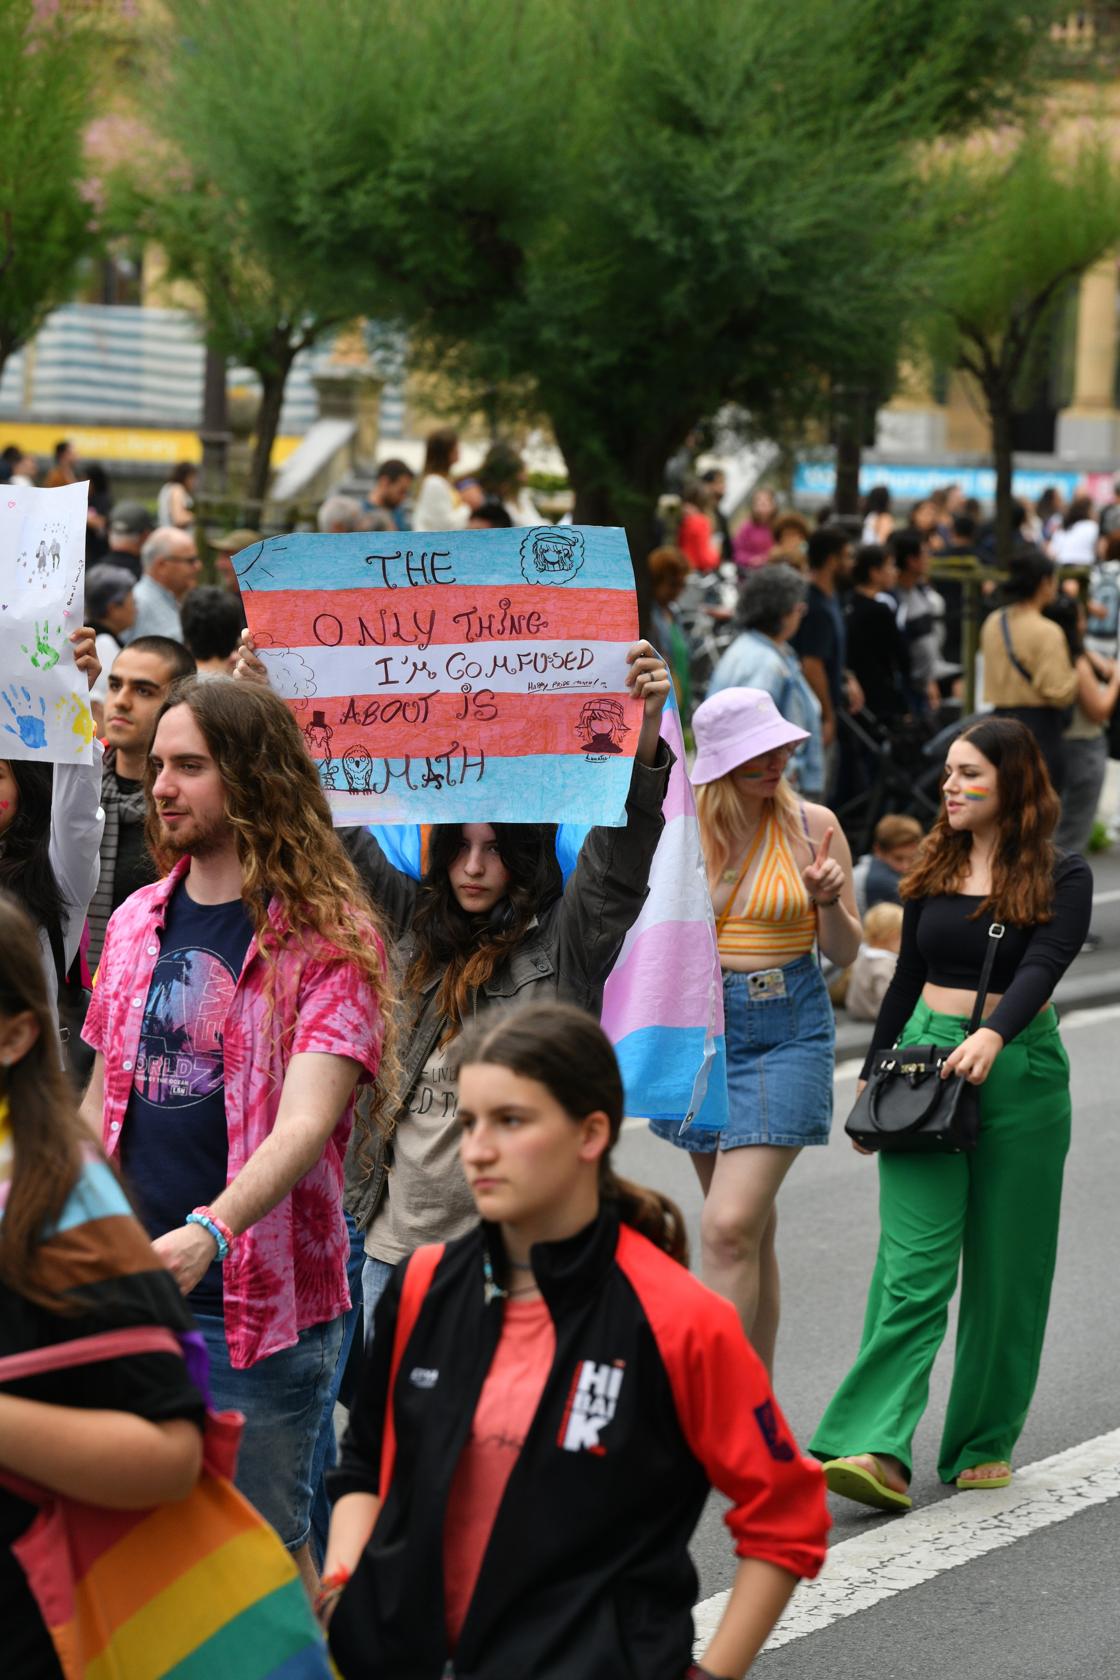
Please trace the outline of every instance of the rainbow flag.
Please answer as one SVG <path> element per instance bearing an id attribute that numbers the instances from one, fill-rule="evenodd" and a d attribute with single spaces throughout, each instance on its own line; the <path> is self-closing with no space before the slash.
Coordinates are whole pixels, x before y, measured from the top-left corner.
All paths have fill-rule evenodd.
<path id="1" fill-rule="evenodd" d="M 242 1421 L 238 1413 L 208 1413 L 205 1426 L 203 1473 L 188 1498 L 145 1510 L 111 1510 L 64 1498 L 0 1470 L 0 1482 L 39 1509 L 30 1526 L 12 1545 L 54 1643 L 66 1680 L 208 1680 L 237 1675 L 240 1680 L 326 1680 L 331 1671 L 325 1646 L 294 1563 L 271 1528 L 232 1484 Z M 91 1155 L 39 1251 L 40 1274 L 48 1287 L 75 1290 L 74 1338 L 0 1358 L 0 1385 L 75 1366 L 157 1352 L 185 1356 L 191 1377 L 205 1393 L 204 1348 L 170 1273 L 159 1264 L 109 1164 Z M 0 1187 L 0 1216 L 7 1195 Z"/>
<path id="2" fill-rule="evenodd" d="M 722 985 L 714 918 L 702 854 L 695 803 L 687 773 L 682 728 L 674 700 L 663 714 L 661 734 L 676 754 L 664 806 L 665 826 L 651 869 L 649 897 L 630 931 L 605 988 L 602 1022 L 615 1047 L 624 1079 L 628 1113 L 648 1118 L 684 1122 L 703 1130 L 721 1131 L 728 1120 Z M 422 874 L 422 838 L 419 826 L 372 826 L 370 831 L 391 863 L 416 878 Z M 565 823 L 557 832 L 557 855 L 566 881 L 573 868 L 588 827 Z"/>

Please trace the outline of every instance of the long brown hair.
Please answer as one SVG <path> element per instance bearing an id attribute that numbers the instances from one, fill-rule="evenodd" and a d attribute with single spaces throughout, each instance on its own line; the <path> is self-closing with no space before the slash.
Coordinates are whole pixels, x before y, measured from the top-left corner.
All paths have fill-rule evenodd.
<path id="1" fill-rule="evenodd" d="M 81 1170 L 83 1145 L 97 1147 L 80 1121 L 70 1086 L 59 1062 L 56 1030 L 49 1004 L 37 930 L 15 899 L 0 891 L 0 1016 L 9 1017 L 30 1012 L 38 1025 L 38 1037 L 22 1058 L 2 1071 L 2 1090 L 8 1101 L 13 1150 L 13 1174 L 0 1229 L 0 1282 L 15 1292 L 54 1311 L 66 1310 L 65 1300 L 43 1288 L 36 1280 L 37 1254 L 44 1232 L 57 1220 Z"/>
<path id="2" fill-rule="evenodd" d="M 450 882 L 450 870 L 462 843 L 462 825 L 436 825 L 430 837 L 427 869 L 420 883 L 412 925 L 417 947 L 404 982 L 409 996 L 421 991 L 434 976 L 439 975 L 438 1010 L 448 1023 L 441 1042 L 450 1042 L 467 1018 L 472 1000 L 524 939 L 535 918 L 563 893 L 563 878 L 557 861 L 555 824 L 492 824 L 499 855 L 509 875 L 503 898 L 488 917 L 473 916 L 459 905 Z"/>
<path id="3" fill-rule="evenodd" d="M 574 1121 L 598 1110 L 606 1113 L 610 1123 L 610 1144 L 600 1161 L 600 1198 L 616 1203 L 622 1220 L 684 1266 L 689 1263 L 685 1220 L 676 1204 L 656 1190 L 624 1180 L 614 1172 L 610 1156 L 620 1134 L 624 1110 L 623 1082 L 612 1045 L 596 1019 L 573 1005 L 550 1001 L 491 1011 L 477 1021 L 462 1037 L 456 1058 L 459 1070 L 465 1065 L 496 1065 L 541 1084 Z"/>
<path id="4" fill-rule="evenodd" d="M 386 943 L 379 918 L 354 867 L 332 827 L 329 807 L 302 735 L 287 705 L 270 689 L 223 678 L 176 683 L 157 716 L 155 726 L 173 706 L 187 706 L 223 779 L 226 818 L 234 833 L 242 874 L 242 895 L 266 967 L 266 999 L 271 1003 L 279 953 L 290 937 L 318 956 L 339 956 L 361 974 L 377 1001 L 383 1034 L 379 1077 L 357 1123 L 366 1133 L 373 1127 L 387 1131 L 385 1109 L 395 1067 L 394 1011 L 385 958 Z M 149 847 L 162 873 L 168 873 L 176 856 L 161 846 L 159 822 L 152 795 L 155 774 L 150 761 L 146 781 L 148 800 L 146 831 Z M 278 899 L 283 922 L 279 929 L 268 915 L 271 898 Z"/>
<path id="5" fill-rule="evenodd" d="M 998 830 L 991 866 L 991 890 L 970 919 L 988 915 L 1012 925 L 1029 926 L 1050 922 L 1053 914 L 1053 872 L 1057 854 L 1052 839 L 1061 809 L 1040 750 L 1031 732 L 1016 719 L 989 717 L 961 732 L 956 741 L 970 741 L 996 769 L 999 804 Z M 970 832 L 952 830 L 943 803 L 929 833 L 923 842 L 914 866 L 900 884 L 900 896 L 907 900 L 955 893 L 966 876 L 972 841 Z"/>

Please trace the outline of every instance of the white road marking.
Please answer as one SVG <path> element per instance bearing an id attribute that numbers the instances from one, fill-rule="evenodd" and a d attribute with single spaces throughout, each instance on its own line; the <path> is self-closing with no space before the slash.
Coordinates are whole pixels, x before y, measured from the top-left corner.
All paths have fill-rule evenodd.
<path id="1" fill-rule="evenodd" d="M 769 1650 L 823 1630 L 836 1621 L 869 1608 L 908 1589 L 1120 1495 L 1120 1433 L 1120 1428 L 1019 1470 L 1008 1490 L 962 1493 L 883 1524 L 834 1546 L 817 1581 L 802 1583 L 764 1649 Z M 713 1635 L 730 1595 L 726 1590 L 698 1604 L 694 1610 L 698 1656 Z"/>
<path id="2" fill-rule="evenodd" d="M 1111 889 L 1106 891 L 1093 894 L 1093 906 L 1120 901 L 1120 889 Z"/>

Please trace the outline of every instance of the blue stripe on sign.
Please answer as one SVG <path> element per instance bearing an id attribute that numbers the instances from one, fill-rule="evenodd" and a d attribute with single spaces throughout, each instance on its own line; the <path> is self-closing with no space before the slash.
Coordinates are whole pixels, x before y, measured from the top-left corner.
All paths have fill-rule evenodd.
<path id="1" fill-rule="evenodd" d="M 624 1082 L 627 1113 L 651 1119 L 684 1120 L 692 1105 L 696 1080 L 704 1065 L 706 1034 L 702 1027 L 690 1028 L 653 1025 L 625 1035 L 615 1047 Z M 706 1095 L 692 1122 L 693 1129 L 719 1132 L 727 1123 L 726 1065 L 723 1038 L 715 1039 L 715 1053 L 709 1064 Z"/>
<path id="2" fill-rule="evenodd" d="M 555 587 L 633 590 L 634 577 L 624 531 L 610 527 L 541 527 L 490 531 L 331 534 L 299 533 L 276 537 L 233 558 L 242 591 L 312 590 L 324 591 L 385 586 L 386 576 L 400 588 L 423 580 L 498 588 L 520 581 Z M 572 571 L 554 570 L 553 565 L 565 566 L 571 558 Z M 544 543 L 534 542 L 544 532 Z"/>
<path id="3" fill-rule="evenodd" d="M 625 825 L 625 805 L 631 779 L 632 761 L 626 757 L 591 764 L 580 754 L 571 756 L 529 755 L 522 757 L 487 757 L 480 778 L 477 758 L 415 759 L 407 765 L 411 788 L 406 784 L 404 759 L 369 759 L 369 792 L 350 789 L 340 761 L 334 761 L 336 789 L 326 791 L 336 826 L 465 822 L 574 822 L 620 827 Z"/>

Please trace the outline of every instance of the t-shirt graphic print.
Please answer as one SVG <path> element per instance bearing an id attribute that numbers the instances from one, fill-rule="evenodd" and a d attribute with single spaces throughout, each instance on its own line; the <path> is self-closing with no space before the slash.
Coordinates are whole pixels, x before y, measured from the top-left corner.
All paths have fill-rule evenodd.
<path id="1" fill-rule="evenodd" d="M 252 935 L 251 921 L 241 899 L 217 905 L 196 905 L 181 884 L 170 902 L 159 954 L 146 998 L 129 1107 L 122 1133 L 121 1164 L 149 1235 L 155 1237 L 180 1225 L 193 1207 L 213 1201 L 225 1186 L 228 1153 L 224 1095 L 223 1027 Z M 193 1310 L 221 1312 L 221 1271 L 216 1262 L 189 1297 Z"/>

